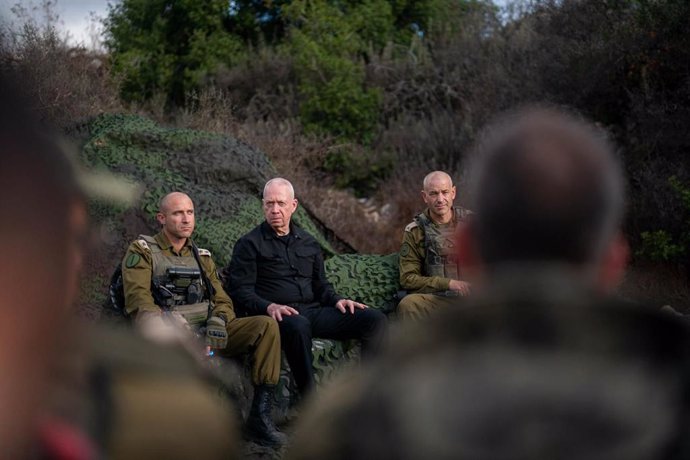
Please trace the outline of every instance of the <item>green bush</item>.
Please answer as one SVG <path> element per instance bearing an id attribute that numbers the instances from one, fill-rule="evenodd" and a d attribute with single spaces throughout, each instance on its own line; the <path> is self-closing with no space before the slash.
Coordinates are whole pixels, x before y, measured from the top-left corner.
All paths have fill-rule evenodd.
<path id="1" fill-rule="evenodd" d="M 684 184 L 676 175 L 669 177 L 667 182 L 669 187 L 675 194 L 675 199 L 680 203 L 674 224 L 671 229 L 662 229 L 651 231 L 642 231 L 641 236 L 641 246 L 636 254 L 644 258 L 656 261 L 687 263 L 687 259 L 690 254 L 690 186 Z"/>
<path id="2" fill-rule="evenodd" d="M 673 237 L 663 230 L 645 231 L 641 233 L 642 246 L 638 254 L 648 259 L 656 261 L 672 261 L 685 254 L 687 247 L 673 242 Z"/>
<path id="3" fill-rule="evenodd" d="M 379 153 L 367 148 L 350 148 L 343 146 L 328 153 L 324 162 L 324 168 L 336 176 L 336 185 L 341 188 L 352 188 L 356 196 L 370 196 L 378 188 L 379 182 L 387 178 L 393 169 L 393 155 L 387 152 Z"/>
<path id="4" fill-rule="evenodd" d="M 341 9 L 335 4 L 324 2 L 294 1 L 286 10 L 287 17 L 291 19 L 290 38 L 289 44 L 291 53 L 295 59 L 295 70 L 298 80 L 298 86 L 302 99 L 299 113 L 307 131 L 325 132 L 341 138 L 361 141 L 367 143 L 371 141 L 378 120 L 379 90 L 366 88 L 364 84 L 364 68 L 361 58 L 368 40 L 383 41 L 380 30 L 378 35 L 363 25 L 366 21 L 362 19 L 364 12 L 357 8 Z M 361 8 L 372 8 L 371 2 L 364 2 Z"/>
<path id="5" fill-rule="evenodd" d="M 172 104 L 182 105 L 187 92 L 201 87 L 208 79 L 212 79 L 219 66 L 231 66 L 241 59 L 246 50 L 239 38 L 227 32 L 225 27 L 229 14 L 228 3 L 222 0 L 210 0 L 201 2 L 194 0 L 183 0 L 172 2 L 161 0 L 124 0 L 118 3 L 109 5 L 109 13 L 105 23 L 106 43 L 113 61 L 114 71 L 122 76 L 122 97 L 128 101 L 147 101 L 162 92 Z"/>

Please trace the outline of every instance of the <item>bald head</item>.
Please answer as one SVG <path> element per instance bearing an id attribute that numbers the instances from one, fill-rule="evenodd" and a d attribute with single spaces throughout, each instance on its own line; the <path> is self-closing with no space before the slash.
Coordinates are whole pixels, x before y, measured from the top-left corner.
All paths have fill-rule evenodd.
<path id="1" fill-rule="evenodd" d="M 163 197 L 159 202 L 159 212 L 164 213 L 169 210 L 173 202 L 180 200 L 185 200 L 192 201 L 188 195 L 184 193 L 175 191 L 168 194 Z"/>
<path id="2" fill-rule="evenodd" d="M 483 143 L 479 148 L 473 186 L 474 207 L 477 214 L 475 222 L 479 255 L 485 264 L 489 266 L 505 262 L 536 261 L 551 261 L 582 265 L 596 263 L 618 230 L 622 215 L 624 201 L 621 169 L 604 134 L 593 126 L 563 112 L 545 109 L 530 109 L 509 115 L 488 130 Z"/>
<path id="3" fill-rule="evenodd" d="M 435 171 L 428 174 L 424 179 L 423 183 L 422 198 L 427 207 L 429 217 L 435 222 L 441 224 L 446 224 L 452 220 L 453 214 L 453 203 L 456 196 L 456 189 L 453 185 L 451 177 L 446 173 L 442 171 Z"/>
<path id="4" fill-rule="evenodd" d="M 159 211 L 156 216 L 158 221 L 161 225 L 162 231 L 175 248 L 179 250 L 191 236 L 195 228 L 195 214 L 193 202 L 187 194 L 180 192 L 172 192 L 162 198 L 159 204 Z"/>
<path id="5" fill-rule="evenodd" d="M 452 179 L 449 174 L 443 171 L 433 171 L 426 175 L 423 181 L 423 189 L 427 191 L 432 182 L 443 182 L 448 184 L 451 188 L 453 185 Z"/>

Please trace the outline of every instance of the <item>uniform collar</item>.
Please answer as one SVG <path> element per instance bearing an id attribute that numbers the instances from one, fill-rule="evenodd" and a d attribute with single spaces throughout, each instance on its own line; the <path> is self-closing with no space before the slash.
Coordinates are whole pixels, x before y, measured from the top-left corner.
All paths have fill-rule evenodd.
<path id="1" fill-rule="evenodd" d="M 440 224 L 436 222 L 431 218 L 430 211 L 428 207 L 423 211 L 424 215 L 428 218 L 432 225 L 439 226 L 443 226 L 452 224 L 456 224 L 458 219 L 457 212 L 457 207 L 453 206 L 452 208 L 451 206 L 452 217 L 450 222 L 444 224 Z"/>
<path id="2" fill-rule="evenodd" d="M 264 239 L 278 238 L 278 236 L 271 226 L 265 220 L 261 225 L 261 229 L 262 235 Z M 289 226 L 290 226 L 290 231 L 289 235 L 294 235 L 295 238 L 302 238 L 302 234 L 303 230 L 298 226 L 294 224 L 291 219 Z"/>
<path id="3" fill-rule="evenodd" d="M 163 231 L 161 231 L 153 237 L 161 249 L 167 249 L 171 251 L 173 250 L 172 244 L 167 237 Z M 192 243 L 190 238 L 188 238 L 182 248 L 182 249 L 187 248 L 191 249 Z"/>

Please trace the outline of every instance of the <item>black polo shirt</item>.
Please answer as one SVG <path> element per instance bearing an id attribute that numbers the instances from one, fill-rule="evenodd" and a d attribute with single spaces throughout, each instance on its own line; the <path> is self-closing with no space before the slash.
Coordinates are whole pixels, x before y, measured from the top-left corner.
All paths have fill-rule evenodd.
<path id="1" fill-rule="evenodd" d="M 238 240 L 234 248 L 230 264 L 225 270 L 226 288 L 238 310 L 250 315 L 265 314 L 268 304 L 277 303 L 299 308 L 316 304 L 324 306 L 334 306 L 336 302 L 342 298 L 336 294 L 331 284 L 326 278 L 321 249 L 316 239 L 299 227 L 290 222 L 290 234 L 281 237 L 277 235 L 268 223 L 264 222 Z"/>

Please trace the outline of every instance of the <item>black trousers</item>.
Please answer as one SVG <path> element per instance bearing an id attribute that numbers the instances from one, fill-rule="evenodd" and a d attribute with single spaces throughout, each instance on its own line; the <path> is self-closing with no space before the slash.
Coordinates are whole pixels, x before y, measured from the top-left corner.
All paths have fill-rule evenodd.
<path id="1" fill-rule="evenodd" d="M 342 313 L 334 307 L 311 306 L 299 308 L 300 315 L 284 316 L 279 324 L 281 339 L 281 345 L 291 369 L 300 393 L 304 396 L 314 388 L 315 382 L 312 366 L 313 357 L 312 348 L 312 337 L 341 340 L 356 339 L 361 341 L 363 358 L 377 353 L 382 346 L 387 328 L 387 318 L 381 311 L 374 309 L 355 309 L 354 314 L 348 312 Z"/>

